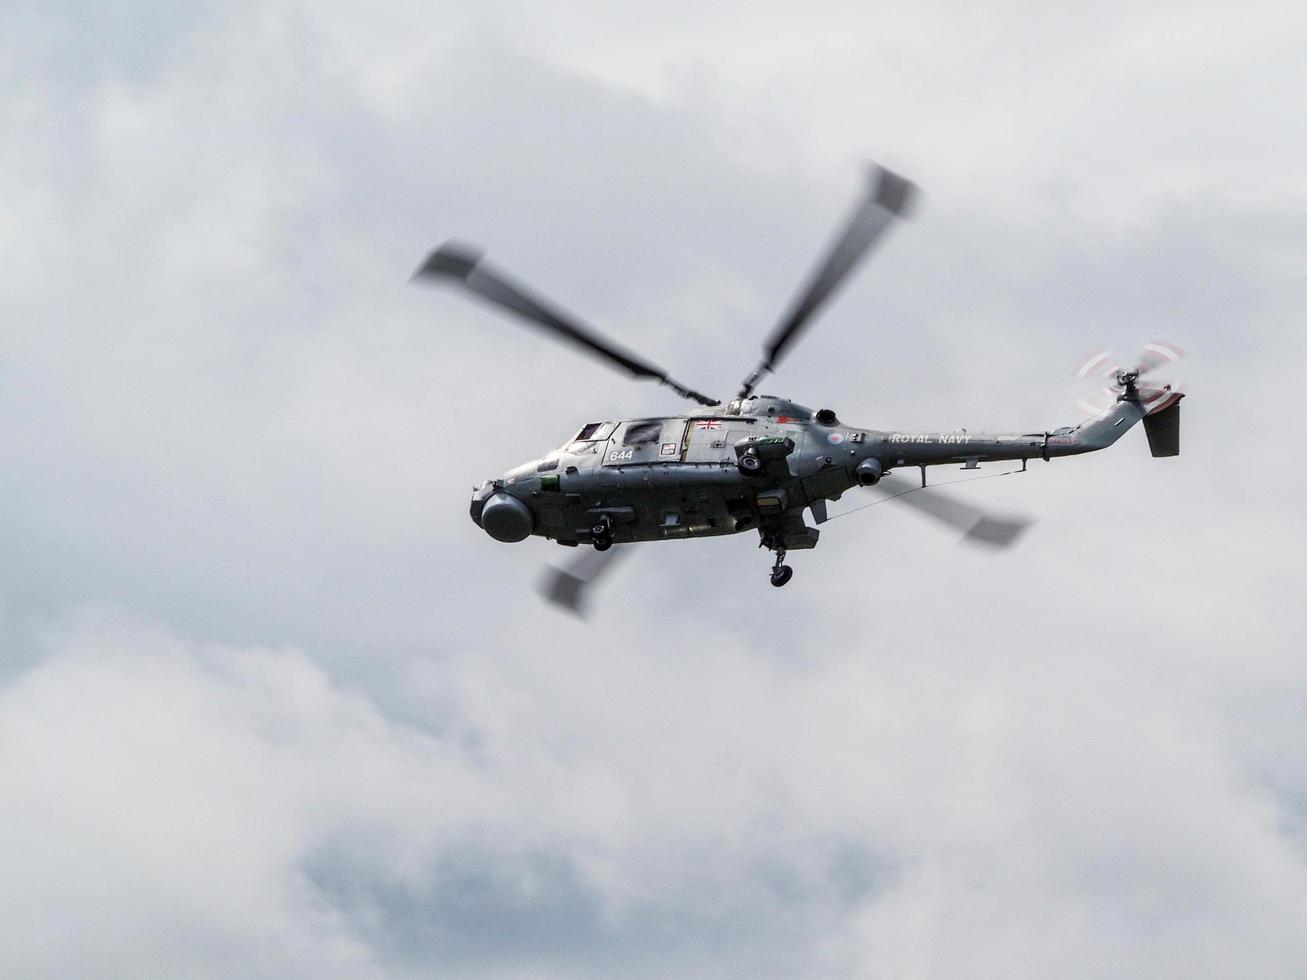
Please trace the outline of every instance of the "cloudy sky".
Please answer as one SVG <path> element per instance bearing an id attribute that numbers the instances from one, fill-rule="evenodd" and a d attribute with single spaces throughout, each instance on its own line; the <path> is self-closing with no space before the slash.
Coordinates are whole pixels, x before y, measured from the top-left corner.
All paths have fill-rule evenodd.
<path id="1" fill-rule="evenodd" d="M 84 3 L 15 3 L 0 20 L 0 732 L 0 974 L 9 977 L 1301 977 L 1307 947 L 1307 658 L 1300 632 L 1303 580 L 1299 389 L 1307 367 L 1307 130 L 1307 15 L 1300 3 L 1040 4 L 665 3 L 639 11 L 598 3 Z M 588 624 L 550 610 L 531 591 L 553 545 L 494 543 L 466 518 L 471 486 L 555 445 L 585 420 L 682 410 L 667 390 L 629 382 L 451 295 L 405 283 L 431 245 L 457 235 L 701 390 L 729 393 L 875 159 L 917 180 L 925 200 L 786 362 L 770 389 L 869 427 L 1028 429 L 1078 421 L 1069 372 L 1086 353 L 1164 336 L 1187 349 L 1184 456 L 1154 461 L 1135 432 L 1110 452 L 960 489 L 971 503 L 1036 520 L 1021 549 L 994 557 L 892 503 L 831 523 L 779 593 L 752 538 L 644 546 L 613 574 Z"/>

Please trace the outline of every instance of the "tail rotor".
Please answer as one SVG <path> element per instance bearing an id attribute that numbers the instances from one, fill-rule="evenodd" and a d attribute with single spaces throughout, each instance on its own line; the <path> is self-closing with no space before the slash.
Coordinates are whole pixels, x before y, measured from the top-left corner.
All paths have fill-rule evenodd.
<path id="1" fill-rule="evenodd" d="M 1109 350 L 1100 351 L 1085 359 L 1074 373 L 1078 379 L 1102 385 L 1096 392 L 1077 401 L 1078 406 L 1090 416 L 1098 416 L 1110 409 L 1123 395 L 1137 399 L 1148 415 L 1154 415 L 1176 404 L 1184 394 L 1183 386 L 1175 381 L 1167 382 L 1158 377 L 1184 356 L 1184 351 L 1172 342 L 1161 340 L 1151 340 L 1144 344 L 1140 353 L 1133 363 L 1122 362 Z"/>

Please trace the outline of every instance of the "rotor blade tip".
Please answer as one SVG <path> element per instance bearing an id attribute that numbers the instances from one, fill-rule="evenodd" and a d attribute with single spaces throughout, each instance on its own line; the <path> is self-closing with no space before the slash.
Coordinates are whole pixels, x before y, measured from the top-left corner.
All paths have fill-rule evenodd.
<path id="1" fill-rule="evenodd" d="M 584 620 L 586 611 L 585 593 L 588 582 L 579 576 L 552 567 L 547 569 L 540 583 L 538 590 L 544 599 L 557 607 Z"/>
<path id="2" fill-rule="evenodd" d="M 919 194 L 917 186 L 907 179 L 880 165 L 873 165 L 873 178 L 876 182 L 875 203 L 895 215 L 906 218 L 913 214 Z"/>
<path id="3" fill-rule="evenodd" d="M 1019 537 L 1028 529 L 1030 522 L 1021 519 L 1009 520 L 982 517 L 964 536 L 964 540 L 998 549 L 1008 548 L 1014 545 Z"/>
<path id="4" fill-rule="evenodd" d="M 430 253 L 420 268 L 414 273 L 414 277 L 447 277 L 465 280 L 477 266 L 484 256 L 483 249 L 450 240 Z"/>

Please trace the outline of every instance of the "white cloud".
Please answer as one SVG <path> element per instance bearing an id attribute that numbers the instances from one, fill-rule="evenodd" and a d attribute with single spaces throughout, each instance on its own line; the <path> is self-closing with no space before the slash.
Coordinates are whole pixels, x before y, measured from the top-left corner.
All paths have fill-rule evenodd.
<path id="1" fill-rule="evenodd" d="M 468 976 L 537 969 L 565 975 L 684 975 L 829 975 L 1226 975 L 1242 962 L 1263 976 L 1288 975 L 1307 951 L 1298 925 L 1307 909 L 1307 870 L 1300 847 L 1283 833 L 1273 798 L 1243 775 L 1248 760 L 1220 718 L 1195 716 L 1192 701 L 1169 692 L 1165 676 L 1119 684 L 1128 667 L 967 664 L 939 654 L 787 667 L 726 646 L 675 657 L 633 647 L 598 656 L 521 650 L 456 658 L 415 673 L 410 697 L 438 720 L 439 735 L 391 719 L 294 650 L 240 649 L 197 643 L 117 615 L 86 611 L 46 636 L 43 662 L 8 687 L 0 701 L 6 868 L 0 900 L 13 937 L 0 955 L 6 975 L 399 975 L 410 969 Z"/>
<path id="2" fill-rule="evenodd" d="M 5 975 L 193 976 L 274 975 L 348 976 L 366 972 L 369 957 L 300 881 L 294 863 L 340 812 L 342 787 L 320 776 L 337 751 L 381 738 L 385 727 L 366 705 L 332 690 L 318 669 L 293 652 L 227 651 L 187 644 L 160 630 L 94 619 L 72 627 L 50 641 L 45 662 L 6 689 L 3 699 L 5 866 L 2 902 L 10 936 L 1 955 Z M 314 818 L 319 807 L 328 817 L 321 827 Z"/>

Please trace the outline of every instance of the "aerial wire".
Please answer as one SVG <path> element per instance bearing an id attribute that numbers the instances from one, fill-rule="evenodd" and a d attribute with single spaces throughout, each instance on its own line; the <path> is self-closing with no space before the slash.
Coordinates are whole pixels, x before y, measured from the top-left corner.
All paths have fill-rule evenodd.
<path id="1" fill-rule="evenodd" d="M 895 499 L 918 491 L 937 487 L 978 481 L 1026 472 L 1025 467 L 1002 472 L 974 477 L 966 477 L 932 483 L 924 486 L 914 486 L 888 495 L 878 500 L 873 501 L 830 516 L 825 523 L 877 505 L 887 503 Z"/>

